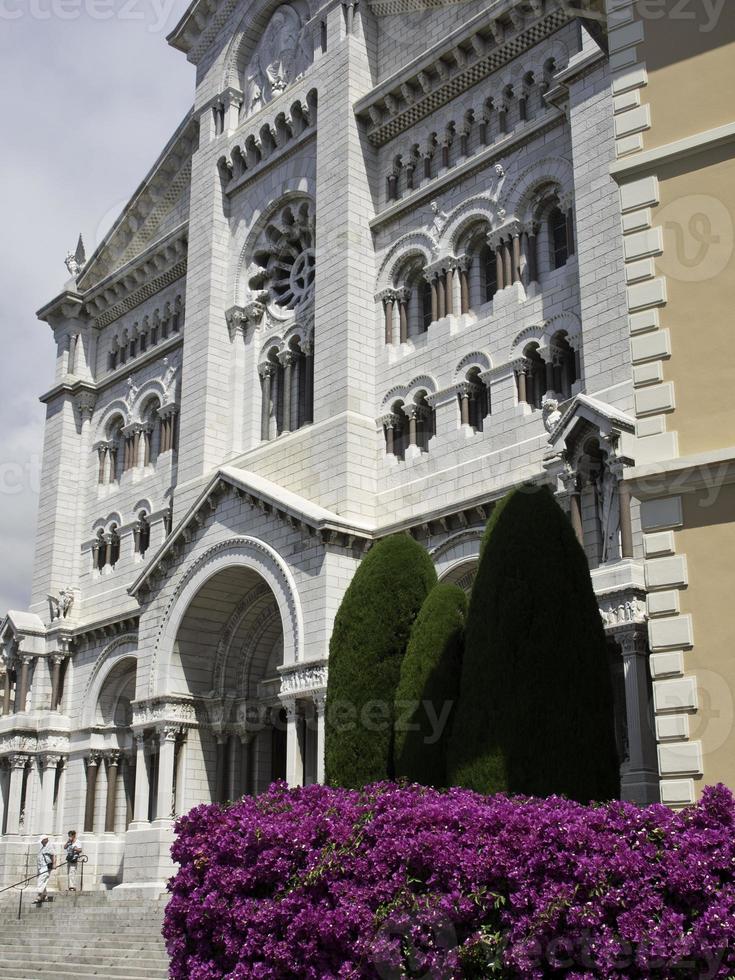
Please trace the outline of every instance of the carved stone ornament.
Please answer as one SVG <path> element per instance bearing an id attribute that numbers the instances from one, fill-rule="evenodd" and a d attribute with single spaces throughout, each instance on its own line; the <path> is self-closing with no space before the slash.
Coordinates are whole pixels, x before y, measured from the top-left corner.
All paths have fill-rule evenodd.
<path id="1" fill-rule="evenodd" d="M 559 408 L 559 400 L 548 392 L 544 397 L 542 403 L 542 419 L 547 432 L 551 433 L 554 430 L 561 419 L 562 414 Z"/>
<path id="2" fill-rule="evenodd" d="M 446 212 L 442 211 L 437 201 L 432 201 L 430 205 L 432 216 L 429 226 L 429 234 L 437 243 L 446 225 L 449 217 Z"/>
<path id="3" fill-rule="evenodd" d="M 288 669 L 281 672 L 281 684 L 279 697 L 292 697 L 325 690 L 327 683 L 327 664 L 321 664 L 300 666 L 296 669 Z"/>
<path id="4" fill-rule="evenodd" d="M 197 725 L 197 714 L 195 705 L 189 701 L 180 701 L 163 698 L 156 698 L 150 700 L 133 703 L 133 712 L 132 727 L 139 728 L 162 725 L 169 722 L 175 725 Z"/>
<path id="5" fill-rule="evenodd" d="M 606 629 L 634 624 L 642 624 L 646 622 L 646 604 L 639 596 L 631 596 L 615 595 L 598 599 L 601 618 Z"/>
<path id="6" fill-rule="evenodd" d="M 50 617 L 52 622 L 62 619 L 66 619 L 70 614 L 74 601 L 74 591 L 70 588 L 64 588 L 58 594 L 58 596 L 48 595 L 48 599 L 50 608 Z"/>
<path id="7" fill-rule="evenodd" d="M 75 252 L 68 252 L 64 261 L 67 269 L 71 277 L 75 279 L 79 278 L 86 262 L 86 253 L 82 235 L 80 234 Z"/>
<path id="8" fill-rule="evenodd" d="M 245 95 L 242 112 L 243 118 L 252 115 L 286 89 L 288 85 L 300 77 L 312 59 L 309 35 L 298 12 L 289 4 L 283 4 L 276 9 L 253 54 L 245 72 Z"/>

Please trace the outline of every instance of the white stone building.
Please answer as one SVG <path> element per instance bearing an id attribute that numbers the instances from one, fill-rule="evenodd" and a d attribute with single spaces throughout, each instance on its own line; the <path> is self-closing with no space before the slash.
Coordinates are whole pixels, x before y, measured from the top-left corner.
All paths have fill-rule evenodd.
<path id="1" fill-rule="evenodd" d="M 604 28 L 593 0 L 475 0 L 418 4 L 413 0 L 196 0 L 169 39 L 197 67 L 195 103 L 95 254 L 68 259 L 71 279 L 40 312 L 57 344 L 56 376 L 49 390 L 33 596 L 29 611 L 9 613 L 2 626 L 4 689 L 0 722 L 0 877 L 20 878 L 32 835 L 80 830 L 98 884 L 139 886 L 167 876 L 173 817 L 198 803 L 258 791 L 280 776 L 295 784 L 322 779 L 324 696 L 331 625 L 345 589 L 370 542 L 393 531 L 409 531 L 428 547 L 441 578 L 470 584 L 486 519 L 493 502 L 522 480 L 549 481 L 585 543 L 609 638 L 616 689 L 624 796 L 642 801 L 659 799 L 659 769 L 651 726 L 641 510 L 618 480 L 646 452 L 637 438 L 619 196 L 609 173 L 615 139 Z"/>

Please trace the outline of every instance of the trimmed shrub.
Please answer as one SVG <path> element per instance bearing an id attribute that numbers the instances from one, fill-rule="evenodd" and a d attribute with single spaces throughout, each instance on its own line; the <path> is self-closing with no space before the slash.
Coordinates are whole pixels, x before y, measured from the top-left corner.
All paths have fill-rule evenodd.
<path id="1" fill-rule="evenodd" d="M 464 626 L 467 607 L 467 597 L 462 589 L 452 583 L 439 583 L 429 593 L 413 625 L 406 653 L 401 665 L 399 685 L 396 692 L 395 733 L 395 775 L 417 783 L 438 787 L 446 786 L 446 749 L 459 693 Z"/>
<path id="2" fill-rule="evenodd" d="M 460 700 L 449 749 L 449 772 L 452 783 L 484 792 L 507 792 L 543 796 L 558 793 L 583 802 L 609 799 L 619 795 L 619 777 L 614 736 L 612 687 L 604 632 L 585 557 L 570 524 L 548 488 L 522 487 L 506 496 L 494 509 L 484 534 L 480 562 L 468 609 Z"/>
<path id="3" fill-rule="evenodd" d="M 370 782 L 393 777 L 393 740 L 395 692 L 412 625 L 428 593 L 436 582 L 436 572 L 427 551 L 408 535 L 399 534 L 388 537 L 376 543 L 360 564 L 337 612 L 330 647 L 325 730 L 325 762 L 327 783 L 358 789 Z"/>
<path id="4" fill-rule="evenodd" d="M 727 978 L 735 975 L 735 801 L 725 787 L 707 788 L 698 804 L 675 814 L 660 804 L 642 808 L 624 802 L 589 808 L 568 800 L 485 797 L 457 788 L 443 793 L 417 786 L 376 785 L 359 792 L 314 785 L 292 791 L 279 783 L 257 798 L 247 797 L 230 807 L 200 806 L 178 821 L 172 856 L 180 867 L 171 885 L 164 926 L 172 980 L 256 980 L 386 980 L 404 977 L 468 980 L 566 977 L 640 980 L 694 977 Z"/>

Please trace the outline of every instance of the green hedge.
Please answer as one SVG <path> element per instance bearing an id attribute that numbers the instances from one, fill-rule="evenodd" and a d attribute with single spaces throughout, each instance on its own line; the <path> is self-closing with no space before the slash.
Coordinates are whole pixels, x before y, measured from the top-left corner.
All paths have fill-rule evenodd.
<path id="1" fill-rule="evenodd" d="M 393 777 L 393 741 L 395 692 L 412 625 L 427 595 L 436 582 L 436 572 L 427 551 L 408 535 L 394 535 L 377 542 L 363 560 L 344 596 L 336 617 L 330 647 L 326 715 L 325 752 L 326 779 L 331 785 L 360 789 L 367 783 Z"/>
<path id="2" fill-rule="evenodd" d="M 619 794 L 619 780 L 615 746 L 611 683 L 604 633 L 585 557 L 568 520 L 547 488 L 524 487 L 512 492 L 494 508 L 483 538 L 480 562 L 470 601 L 467 620 L 460 701 L 449 748 L 449 773 L 453 783 L 488 793 L 503 791 L 541 796 L 560 793 L 582 802 L 609 799 Z"/>
<path id="3" fill-rule="evenodd" d="M 467 597 L 462 589 L 451 583 L 439 583 L 429 593 L 413 626 L 406 654 L 401 665 L 400 679 L 396 693 L 395 754 L 395 775 L 411 781 L 440 788 L 447 785 L 446 751 L 459 690 L 465 617 L 467 609 Z"/>

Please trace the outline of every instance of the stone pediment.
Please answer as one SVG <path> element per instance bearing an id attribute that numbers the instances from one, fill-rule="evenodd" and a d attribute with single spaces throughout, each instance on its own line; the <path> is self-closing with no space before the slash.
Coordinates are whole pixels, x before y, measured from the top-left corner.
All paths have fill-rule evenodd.
<path id="1" fill-rule="evenodd" d="M 366 546 L 373 540 L 375 528 L 366 522 L 346 521 L 334 513 L 252 472 L 232 467 L 221 467 L 166 540 L 163 545 L 127 591 L 134 596 L 148 588 L 151 579 L 162 569 L 166 568 L 191 539 L 193 533 L 217 507 L 217 501 L 225 493 L 232 491 L 255 507 L 284 521 L 290 526 L 320 538 L 326 544 L 332 542 L 350 546 L 362 543 Z"/>
<path id="2" fill-rule="evenodd" d="M 192 154 L 198 142 L 198 125 L 190 110 L 109 231 L 84 266 L 76 281 L 77 290 L 85 295 L 94 290 L 159 242 L 169 239 L 176 230 L 188 224 L 188 219 Z M 140 272 L 133 273 L 142 282 Z"/>
<path id="3" fill-rule="evenodd" d="M 571 452 L 592 433 L 618 446 L 618 454 L 623 457 L 634 458 L 635 422 L 633 417 L 602 401 L 583 394 L 578 394 L 570 402 L 550 428 L 549 445 L 551 449 L 550 456 L 564 451 Z"/>

